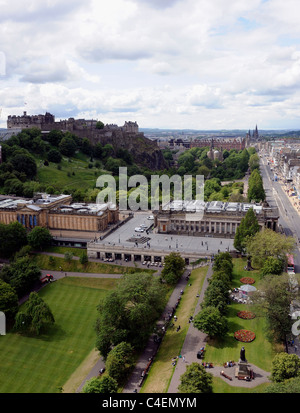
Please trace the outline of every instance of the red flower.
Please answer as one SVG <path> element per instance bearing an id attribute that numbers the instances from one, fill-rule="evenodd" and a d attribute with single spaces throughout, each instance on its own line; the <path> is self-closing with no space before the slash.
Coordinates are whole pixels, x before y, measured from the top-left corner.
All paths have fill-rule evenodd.
<path id="1" fill-rule="evenodd" d="M 244 284 L 254 284 L 255 282 L 255 280 L 253 278 L 249 277 L 244 277 L 240 279 L 240 282 Z"/>
<path id="2" fill-rule="evenodd" d="M 246 342 L 250 342 L 254 340 L 256 336 L 254 335 L 256 334 L 248 330 L 242 330 L 244 329 L 240 330 L 239 330 L 234 333 L 234 337 L 239 341 Z"/>
<path id="3" fill-rule="evenodd" d="M 243 319 L 252 319 L 256 317 L 256 316 L 253 312 L 247 311 L 241 311 L 237 313 L 237 316 Z"/>

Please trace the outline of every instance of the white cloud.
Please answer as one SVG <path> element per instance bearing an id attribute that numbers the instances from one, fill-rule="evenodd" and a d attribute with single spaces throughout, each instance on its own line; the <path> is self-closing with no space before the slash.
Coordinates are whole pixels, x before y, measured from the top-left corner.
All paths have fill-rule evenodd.
<path id="1" fill-rule="evenodd" d="M 272 122 L 285 128 L 297 124 L 300 93 L 300 28 L 298 21 L 299 2 L 295 0 L 275 0 L 264 2 L 260 0 L 213 0 L 115 0 L 108 2 L 104 0 L 30 1 L 22 8 L 18 0 L 0 0 L 0 51 L 6 60 L 5 76 L 0 74 L 0 95 L 2 110 L 1 126 L 5 126 L 5 116 L 10 112 L 22 113 L 24 102 L 28 102 L 27 111 L 33 113 L 50 110 L 57 116 L 82 116 L 103 118 L 106 123 L 123 123 L 126 117 L 136 119 L 141 127 L 227 128 L 272 127 Z"/>

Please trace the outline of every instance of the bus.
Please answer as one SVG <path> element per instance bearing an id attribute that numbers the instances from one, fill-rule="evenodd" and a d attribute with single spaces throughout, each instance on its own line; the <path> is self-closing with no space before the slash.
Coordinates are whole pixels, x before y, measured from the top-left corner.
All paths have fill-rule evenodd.
<path id="1" fill-rule="evenodd" d="M 295 274 L 295 270 L 294 259 L 293 255 L 289 254 L 287 254 L 287 261 L 286 272 L 289 274 Z"/>

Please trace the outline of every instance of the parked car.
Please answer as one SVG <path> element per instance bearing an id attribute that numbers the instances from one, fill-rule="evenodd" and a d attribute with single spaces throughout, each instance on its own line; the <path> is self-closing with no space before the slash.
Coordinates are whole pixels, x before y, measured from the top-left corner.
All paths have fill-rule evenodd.
<path id="1" fill-rule="evenodd" d="M 40 278 L 40 282 L 43 284 L 51 282 L 52 279 L 53 281 L 53 275 L 49 274 L 46 274 L 46 276 Z"/>
<path id="2" fill-rule="evenodd" d="M 149 220 L 153 220 L 154 218 L 154 216 L 152 215 L 150 216 L 148 216 L 147 219 Z"/>
<path id="3" fill-rule="evenodd" d="M 144 232 L 144 229 L 139 227 L 137 227 L 136 229 L 135 227 L 135 232 Z"/>

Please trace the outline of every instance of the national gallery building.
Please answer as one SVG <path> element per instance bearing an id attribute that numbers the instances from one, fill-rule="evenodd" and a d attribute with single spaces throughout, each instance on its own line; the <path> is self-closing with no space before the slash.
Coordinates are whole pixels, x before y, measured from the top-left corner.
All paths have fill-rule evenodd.
<path id="1" fill-rule="evenodd" d="M 109 226 L 118 222 L 119 218 L 119 212 L 117 208 L 113 210 L 107 208 L 108 204 L 96 204 L 72 203 L 72 199 L 71 195 L 54 195 L 40 194 L 32 199 L 25 199 L 1 195 L 0 198 L 0 223 L 7 224 L 18 221 L 28 230 L 32 229 L 36 226 L 47 227 L 53 236 L 60 236 L 66 238 L 71 238 L 90 239 L 94 237 L 94 234 L 105 231 Z"/>
<path id="2" fill-rule="evenodd" d="M 154 225 L 158 233 L 174 234 L 178 235 L 203 236 L 223 238 L 234 238 L 238 226 L 245 215 L 249 208 L 253 208 L 259 223 L 260 229 L 265 228 L 269 228 L 275 231 L 279 230 L 278 225 L 279 213 L 277 208 L 266 207 L 260 204 L 250 203 L 241 203 L 214 201 L 210 202 L 190 201 L 191 202 L 179 201 L 172 201 L 159 210 L 153 211 L 154 221 Z"/>

